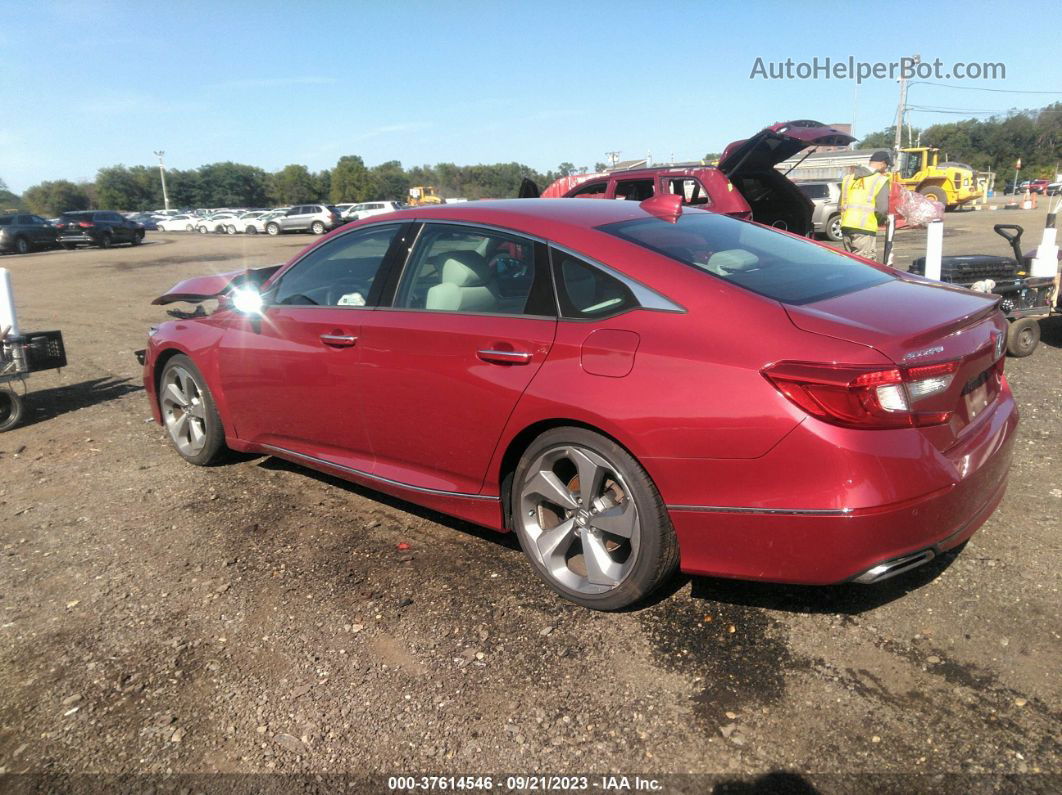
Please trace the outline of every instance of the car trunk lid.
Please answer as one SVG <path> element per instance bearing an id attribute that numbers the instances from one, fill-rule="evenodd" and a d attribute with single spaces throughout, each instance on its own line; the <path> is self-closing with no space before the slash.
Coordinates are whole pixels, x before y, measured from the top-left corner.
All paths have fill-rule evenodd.
<path id="1" fill-rule="evenodd" d="M 773 125 L 762 130 L 749 139 L 736 141 L 727 146 L 719 162 L 718 168 L 732 179 L 742 171 L 764 171 L 791 157 L 809 146 L 846 146 L 855 140 L 854 136 L 818 122 L 809 120 L 797 120 Z"/>
<path id="2" fill-rule="evenodd" d="M 915 399 L 912 408 L 927 412 L 951 412 L 948 423 L 919 429 L 938 449 L 946 450 L 955 444 L 969 426 L 991 406 L 1000 392 L 1006 323 L 997 307 L 999 297 L 942 284 L 932 284 L 905 276 L 872 287 L 807 305 L 784 305 L 789 317 L 799 329 L 875 348 L 905 371 L 956 361 L 957 367 L 946 389 Z"/>

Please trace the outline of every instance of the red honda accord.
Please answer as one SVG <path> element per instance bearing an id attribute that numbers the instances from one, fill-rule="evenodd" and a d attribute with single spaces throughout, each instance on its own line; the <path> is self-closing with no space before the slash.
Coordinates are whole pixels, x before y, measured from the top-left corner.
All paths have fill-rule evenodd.
<path id="1" fill-rule="evenodd" d="M 1003 372 L 1005 325 L 994 298 L 901 273 L 774 229 L 679 205 L 675 196 L 641 202 L 505 201 L 414 208 L 342 227 L 276 268 L 188 280 L 155 302 L 218 300 L 218 308 L 157 326 L 141 356 L 152 410 L 185 460 L 202 466 L 217 461 L 226 448 L 284 458 L 500 531 L 515 531 L 535 572 L 560 594 L 589 608 L 617 609 L 642 599 L 679 567 L 689 573 L 799 583 L 876 582 L 914 567 L 967 540 L 1002 500 L 1018 414 Z"/>

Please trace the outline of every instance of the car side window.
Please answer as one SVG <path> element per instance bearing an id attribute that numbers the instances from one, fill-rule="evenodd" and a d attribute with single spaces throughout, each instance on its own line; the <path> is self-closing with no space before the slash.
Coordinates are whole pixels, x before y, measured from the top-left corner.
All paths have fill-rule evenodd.
<path id="1" fill-rule="evenodd" d="M 562 317 L 578 319 L 594 319 L 608 317 L 638 307 L 638 302 L 628 286 L 615 277 L 569 253 L 552 248 L 550 252 L 561 313 Z"/>
<path id="2" fill-rule="evenodd" d="M 580 187 L 570 195 L 573 198 L 577 197 L 598 196 L 606 194 L 607 185 L 607 181 L 594 182 Z"/>
<path id="3" fill-rule="evenodd" d="M 269 303 L 275 305 L 346 307 L 361 307 L 367 305 L 371 289 L 400 225 L 389 225 L 361 230 L 338 237 L 315 249 L 282 275 Z"/>
<path id="4" fill-rule="evenodd" d="M 682 196 L 684 204 L 695 206 L 711 206 L 711 199 L 706 189 L 695 177 L 679 177 L 677 178 L 668 178 L 665 182 L 668 193 Z"/>
<path id="5" fill-rule="evenodd" d="M 615 198 L 624 200 L 641 201 L 651 198 L 654 194 L 653 179 L 639 179 L 637 180 L 630 180 L 618 181 L 616 187 Z"/>
<path id="6" fill-rule="evenodd" d="M 429 223 L 423 230 L 405 271 L 394 302 L 395 307 L 446 312 L 553 315 L 555 311 L 548 293 L 548 275 L 536 267 L 535 243 L 527 239 L 492 230 Z"/>
<path id="7" fill-rule="evenodd" d="M 32 225 L 34 222 L 32 216 L 26 215 L 19 215 L 17 223 L 20 225 Z"/>

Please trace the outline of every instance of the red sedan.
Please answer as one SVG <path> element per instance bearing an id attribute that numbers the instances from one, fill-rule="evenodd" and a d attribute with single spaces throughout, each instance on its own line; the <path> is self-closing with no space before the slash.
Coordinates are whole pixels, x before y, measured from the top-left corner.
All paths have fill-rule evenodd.
<path id="1" fill-rule="evenodd" d="M 679 196 L 662 196 L 639 203 L 519 200 L 414 208 L 342 227 L 277 268 L 189 280 L 155 302 L 219 300 L 218 309 L 157 326 L 141 359 L 152 410 L 185 460 L 204 466 L 229 449 L 281 457 L 503 532 L 515 531 L 535 571 L 563 596 L 593 609 L 617 609 L 643 598 L 679 567 L 689 573 L 812 584 L 880 581 L 964 543 L 993 511 L 1004 493 L 1018 414 L 1002 369 L 1006 324 L 992 297 L 901 273 L 774 229 L 679 205 Z"/>

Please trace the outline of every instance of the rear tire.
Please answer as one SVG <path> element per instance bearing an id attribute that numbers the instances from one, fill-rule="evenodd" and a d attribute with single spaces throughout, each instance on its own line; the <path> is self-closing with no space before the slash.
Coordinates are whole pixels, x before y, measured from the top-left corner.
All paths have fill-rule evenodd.
<path id="1" fill-rule="evenodd" d="M 644 468 L 623 448 L 608 438 L 583 428 L 560 427 L 543 433 L 526 449 L 515 471 L 510 494 L 512 525 L 533 569 L 550 587 L 569 600 L 594 610 L 618 610 L 642 600 L 672 575 L 678 566 L 678 543 L 663 501 Z"/>
<path id="2" fill-rule="evenodd" d="M 322 235 L 325 231 L 325 227 L 323 223 L 319 221 L 315 221 L 311 226 L 311 230 L 313 234 L 318 235 Z"/>
<path id="3" fill-rule="evenodd" d="M 140 245 L 143 241 L 145 232 L 136 232 L 133 236 L 131 243 L 132 246 L 136 246 Z"/>
<path id="4" fill-rule="evenodd" d="M 207 466 L 220 460 L 225 451 L 223 426 L 216 409 L 216 405 L 204 378 L 192 360 L 187 355 L 177 354 L 167 361 L 160 378 L 158 399 L 164 425 L 175 449 L 187 462 L 200 466 Z"/>
<path id="5" fill-rule="evenodd" d="M 233 225 L 229 224 L 226 228 L 227 235 L 233 235 L 237 234 L 237 228 Z"/>
<path id="6" fill-rule="evenodd" d="M 108 249 L 112 247 L 113 241 L 111 234 L 109 232 L 103 234 L 100 239 L 98 246 L 103 249 Z"/>
<path id="7" fill-rule="evenodd" d="M 280 235 L 280 228 L 278 224 L 274 223 L 269 223 L 266 227 L 267 233 L 272 236 Z"/>
<path id="8" fill-rule="evenodd" d="M 254 235 L 258 235 L 258 228 L 253 224 L 249 224 L 245 230 L 247 234 Z"/>
<path id="9" fill-rule="evenodd" d="M 1007 351 L 1013 357 L 1019 358 L 1028 356 L 1033 353 L 1039 343 L 1041 331 L 1038 318 L 1032 317 L 1026 317 L 1015 321 L 1010 324 L 1007 335 Z"/>
<path id="10" fill-rule="evenodd" d="M 193 232 L 195 228 L 193 224 L 187 224 L 185 227 L 185 231 L 188 232 Z"/>
<path id="11" fill-rule="evenodd" d="M 23 416 L 24 410 L 22 399 L 12 389 L 0 389 L 0 433 L 9 430 L 17 426 L 21 421 Z"/>
<path id="12" fill-rule="evenodd" d="M 205 225 L 200 225 L 197 229 L 200 234 L 207 234 L 209 230 L 207 228 Z"/>

